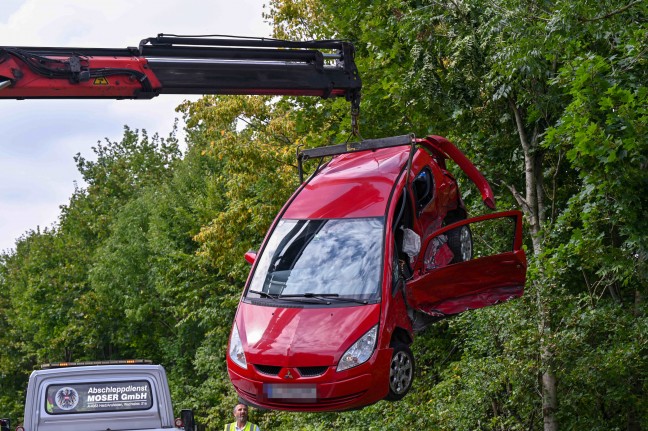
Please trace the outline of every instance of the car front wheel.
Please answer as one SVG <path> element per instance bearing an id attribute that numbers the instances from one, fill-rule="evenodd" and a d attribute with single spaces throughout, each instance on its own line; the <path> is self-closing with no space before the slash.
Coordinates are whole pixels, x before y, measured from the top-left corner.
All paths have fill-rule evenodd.
<path id="1" fill-rule="evenodd" d="M 393 346 L 393 353 L 390 366 L 389 383 L 389 392 L 386 399 L 390 401 L 396 401 L 402 399 L 411 388 L 414 376 L 414 357 L 409 347 L 405 344 L 397 343 Z"/>

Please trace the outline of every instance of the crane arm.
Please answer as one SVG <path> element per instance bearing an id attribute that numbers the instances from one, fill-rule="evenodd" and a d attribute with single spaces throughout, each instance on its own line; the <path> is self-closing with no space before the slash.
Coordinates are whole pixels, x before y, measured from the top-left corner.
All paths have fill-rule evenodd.
<path id="1" fill-rule="evenodd" d="M 296 42 L 271 39 L 192 37 L 161 35 L 145 39 L 138 46 L 121 49 L 97 48 L 0 47 L 0 99 L 69 98 L 147 99 L 162 94 L 226 94 L 316 96 L 324 98 L 333 97 L 344 97 L 352 103 L 352 109 L 359 107 L 361 82 L 354 60 L 354 49 L 351 43 L 337 40 Z"/>

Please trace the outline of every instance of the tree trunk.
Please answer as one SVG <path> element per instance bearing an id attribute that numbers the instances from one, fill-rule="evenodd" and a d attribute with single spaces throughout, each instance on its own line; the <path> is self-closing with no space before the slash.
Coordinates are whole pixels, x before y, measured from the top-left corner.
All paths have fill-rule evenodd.
<path id="1" fill-rule="evenodd" d="M 542 374 L 542 392 L 543 398 L 542 411 L 545 431 L 554 431 L 558 430 L 558 424 L 556 419 L 557 399 L 557 384 L 554 372 L 550 369 L 551 365 L 551 358 L 552 354 L 545 341 L 541 347 L 541 364 L 543 367 L 547 367 Z"/>
<path id="2" fill-rule="evenodd" d="M 542 227 L 545 222 L 546 213 L 544 203 L 542 156 L 541 152 L 538 148 L 537 143 L 540 132 L 536 126 L 530 139 L 527 135 L 521 113 L 513 99 L 509 99 L 509 105 L 514 115 L 517 129 L 525 160 L 525 197 L 516 196 L 528 220 L 532 239 L 534 256 L 539 257 L 542 253 Z M 558 426 L 556 415 L 558 403 L 556 378 L 553 368 L 553 361 L 551 319 L 551 312 L 546 300 L 546 285 L 543 268 L 539 266 L 537 280 L 535 284 L 536 292 L 536 302 L 538 313 L 538 328 L 540 335 L 540 367 L 542 371 L 541 381 L 542 409 L 544 431 L 558 431 Z"/>
<path id="3" fill-rule="evenodd" d="M 628 411 L 626 429 L 628 431 L 641 431 L 640 415 L 636 408 L 636 404 L 633 402 Z M 628 383 L 630 391 L 636 401 L 642 398 L 642 387 L 639 376 L 635 375 L 631 375 Z M 635 295 L 633 307 L 633 315 L 636 319 L 641 317 L 641 310 L 643 298 L 639 289 L 635 290 Z"/>

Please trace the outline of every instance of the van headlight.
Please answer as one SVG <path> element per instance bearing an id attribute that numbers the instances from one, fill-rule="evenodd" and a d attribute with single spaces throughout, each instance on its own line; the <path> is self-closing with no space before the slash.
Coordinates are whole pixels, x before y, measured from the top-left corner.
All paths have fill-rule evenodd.
<path id="1" fill-rule="evenodd" d="M 247 364 L 243 347 L 236 324 L 234 324 L 230 340 L 229 355 L 232 361 L 244 369 L 247 369 Z"/>
<path id="2" fill-rule="evenodd" d="M 359 365 L 367 361 L 371 356 L 375 348 L 378 330 L 378 325 L 375 325 L 349 348 L 344 354 L 340 360 L 336 371 L 342 371 Z"/>

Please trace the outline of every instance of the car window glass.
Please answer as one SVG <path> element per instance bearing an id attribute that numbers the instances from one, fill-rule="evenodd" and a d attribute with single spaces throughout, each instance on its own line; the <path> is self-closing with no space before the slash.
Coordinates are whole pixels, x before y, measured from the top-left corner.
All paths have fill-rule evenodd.
<path id="1" fill-rule="evenodd" d="M 499 217 L 465 224 L 437 236 L 426 242 L 426 247 L 423 264 L 426 271 L 452 264 L 483 257 L 492 256 L 512 251 L 515 234 L 515 219 L 511 217 Z"/>
<path id="2" fill-rule="evenodd" d="M 417 175 L 413 182 L 412 186 L 418 211 L 422 210 L 432 199 L 434 194 L 434 183 L 431 171 L 426 167 Z"/>
<path id="3" fill-rule="evenodd" d="M 153 397 L 151 386 L 148 381 L 113 381 L 109 382 L 74 382 L 63 384 L 48 385 L 45 395 L 45 409 L 47 413 L 52 415 L 116 411 L 145 410 L 152 407 Z"/>
<path id="4" fill-rule="evenodd" d="M 272 234 L 263 252 L 248 290 L 254 290 L 275 295 L 289 295 L 305 293 L 334 294 L 362 299 L 371 299 L 379 297 L 382 265 L 384 218 L 361 218 L 355 219 L 285 220 L 281 220 Z M 251 296 L 257 294 L 247 293 Z"/>

